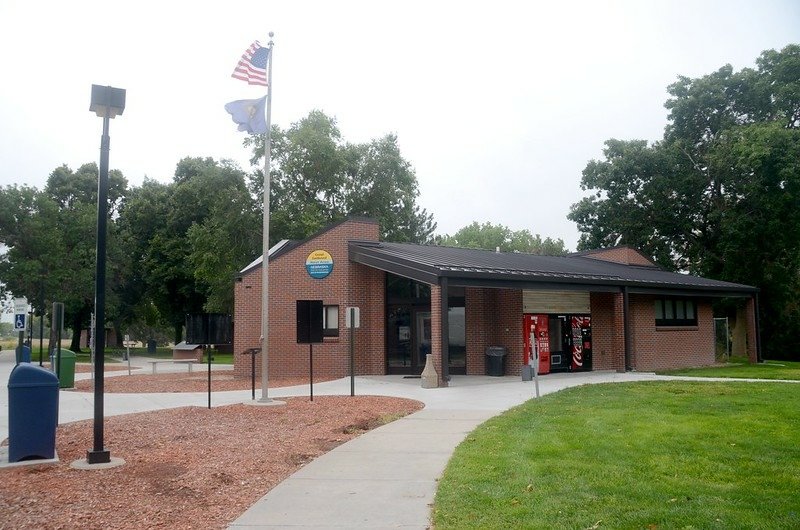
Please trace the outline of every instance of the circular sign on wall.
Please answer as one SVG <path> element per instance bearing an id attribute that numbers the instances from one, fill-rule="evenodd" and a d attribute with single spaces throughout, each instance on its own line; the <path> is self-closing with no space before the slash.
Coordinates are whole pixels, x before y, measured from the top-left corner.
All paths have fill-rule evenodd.
<path id="1" fill-rule="evenodd" d="M 315 250 L 306 258 L 306 270 L 310 276 L 316 279 L 321 279 L 326 277 L 333 271 L 333 260 L 331 255 L 327 251 L 321 250 Z"/>

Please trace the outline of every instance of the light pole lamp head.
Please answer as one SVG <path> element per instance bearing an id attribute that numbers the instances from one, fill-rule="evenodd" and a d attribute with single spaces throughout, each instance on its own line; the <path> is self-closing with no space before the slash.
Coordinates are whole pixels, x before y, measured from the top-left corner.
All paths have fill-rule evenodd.
<path id="1" fill-rule="evenodd" d="M 108 86 L 93 85 L 92 86 L 90 111 L 95 112 L 98 117 L 104 117 L 113 118 L 123 113 L 125 106 L 126 93 L 125 89 L 116 88 Z"/>

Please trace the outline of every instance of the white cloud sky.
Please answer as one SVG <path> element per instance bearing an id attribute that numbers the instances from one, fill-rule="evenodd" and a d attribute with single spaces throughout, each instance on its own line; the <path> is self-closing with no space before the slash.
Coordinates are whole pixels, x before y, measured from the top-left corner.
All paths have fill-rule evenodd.
<path id="1" fill-rule="evenodd" d="M 168 183 L 181 157 L 198 156 L 233 159 L 248 170 L 248 153 L 223 104 L 234 99 L 261 97 L 264 90 L 230 78 L 235 63 L 252 40 L 268 41 L 268 31 L 275 31 L 272 122 L 285 127 L 317 108 L 337 118 L 345 140 L 360 142 L 391 132 L 397 134 L 403 155 L 413 164 L 420 184 L 420 204 L 434 214 L 441 233 L 451 233 L 474 220 L 494 222 L 564 240 L 574 250 L 579 233 L 566 218 L 570 205 L 580 200 L 580 173 L 590 159 L 602 157 L 603 142 L 610 138 L 657 140 L 666 124 L 666 88 L 678 75 L 701 76 L 729 63 L 738 69 L 752 65 L 761 51 L 800 41 L 800 4 L 795 0 L 730 1 L 711 0 L 499 2 L 402 1 L 324 2 L 300 1 L 159 2 L 2 0 L 0 10 L 0 185 L 21 184 L 43 187 L 51 170 L 64 163 L 73 168 L 98 159 L 101 120 L 88 111 L 91 83 L 127 89 L 126 112 L 111 123 L 111 167 L 121 169 L 132 185 L 140 185 L 145 176 Z"/>

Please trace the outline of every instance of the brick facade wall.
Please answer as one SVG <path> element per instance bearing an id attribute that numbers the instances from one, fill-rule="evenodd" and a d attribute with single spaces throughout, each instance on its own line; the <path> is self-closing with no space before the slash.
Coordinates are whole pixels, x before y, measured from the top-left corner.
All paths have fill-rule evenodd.
<path id="1" fill-rule="evenodd" d="M 617 247 L 592 251 L 586 254 L 585 257 L 622 264 L 648 266 L 654 266 L 654 263 L 633 248 L 624 247 Z"/>
<path id="2" fill-rule="evenodd" d="M 467 375 L 486 375 L 485 356 L 485 349 L 490 346 L 504 346 L 508 351 L 505 361 L 505 375 L 518 375 L 521 371 L 523 360 L 522 315 L 522 290 L 467 288 L 465 294 L 465 314 L 467 330 L 466 340 L 467 356 Z"/>
<path id="3" fill-rule="evenodd" d="M 655 317 L 654 296 L 640 295 L 631 295 L 629 303 L 632 335 L 632 361 L 636 371 L 649 371 L 711 365 L 715 362 L 714 345 L 714 324 L 711 303 L 707 300 L 697 299 L 697 326 L 666 327 L 655 327 Z"/>
<path id="4" fill-rule="evenodd" d="M 621 293 L 590 293 L 590 304 L 592 323 L 592 370 L 607 370 L 624 371 L 624 339 L 623 316 L 623 298 Z"/>
<path id="5" fill-rule="evenodd" d="M 349 261 L 348 240 L 379 240 L 378 223 L 364 220 L 350 220 L 333 227 L 270 262 L 270 374 L 273 378 L 308 376 L 309 346 L 296 343 L 296 299 L 322 299 L 324 305 L 339 305 L 339 337 L 325 337 L 323 343 L 314 345 L 314 372 L 317 377 L 342 377 L 349 374 L 350 335 L 345 326 L 346 306 L 359 306 L 361 326 L 355 333 L 355 370 L 358 375 L 386 373 L 386 331 L 385 272 Z M 698 301 L 698 327 L 655 328 L 654 296 L 630 295 L 631 362 L 636 370 L 645 371 L 712 364 L 714 360 L 713 318 L 710 301 Z M 486 375 L 485 351 L 488 346 L 502 346 L 508 349 L 505 365 L 505 375 L 520 375 L 523 361 L 522 317 L 523 313 L 522 291 L 509 289 L 465 288 L 466 349 L 466 375 Z M 622 293 L 590 293 L 592 324 L 592 369 L 625 371 Z M 234 344 L 236 377 L 250 377 L 250 358 L 240 353 L 259 346 L 261 311 L 261 266 L 248 271 L 235 285 Z M 435 285 L 431 289 L 432 339 L 431 350 L 441 385 L 445 385 L 441 368 L 441 288 Z M 333 273 L 323 279 L 313 279 L 305 270 L 305 260 L 313 250 L 326 250 L 334 259 Z M 747 346 L 751 359 L 755 360 L 755 315 L 753 301 L 747 303 Z M 256 357 L 256 375 L 260 378 L 261 354 Z"/>
<path id="6" fill-rule="evenodd" d="M 356 331 L 357 373 L 384 373 L 383 360 L 385 324 L 384 320 L 385 292 L 382 272 L 350 263 L 348 253 L 348 240 L 378 240 L 379 230 L 377 223 L 371 221 L 349 220 L 334 227 L 271 261 L 269 265 L 269 375 L 276 378 L 285 377 L 307 376 L 309 368 L 309 344 L 296 344 L 296 299 L 321 299 L 325 305 L 339 305 L 339 337 L 325 337 L 323 343 L 314 345 L 314 373 L 341 378 L 349 373 L 349 336 L 345 326 L 345 308 L 351 304 L 361 307 L 361 328 Z M 262 266 L 247 272 L 235 285 L 234 340 L 234 370 L 237 377 L 249 377 L 251 366 L 249 356 L 240 355 L 243 351 L 260 346 L 261 322 L 261 282 Z M 305 270 L 306 257 L 315 250 L 325 250 L 331 254 L 334 264 L 331 274 L 323 279 L 314 279 Z M 257 378 L 261 371 L 261 354 L 256 357 Z M 377 353 L 379 362 L 374 359 Z"/>

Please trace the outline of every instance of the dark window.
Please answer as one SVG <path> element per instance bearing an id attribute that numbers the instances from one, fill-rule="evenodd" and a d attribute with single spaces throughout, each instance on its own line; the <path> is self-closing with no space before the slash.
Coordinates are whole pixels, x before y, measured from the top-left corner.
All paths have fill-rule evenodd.
<path id="1" fill-rule="evenodd" d="M 338 320 L 339 312 L 339 305 L 326 305 L 323 309 L 323 335 L 330 337 L 339 337 L 339 324 Z"/>
<path id="2" fill-rule="evenodd" d="M 697 322 L 695 301 L 691 299 L 679 298 L 661 298 L 655 300 L 655 322 L 656 326 L 696 326 Z"/>
<path id="3" fill-rule="evenodd" d="M 391 274 L 387 274 L 387 302 L 397 304 L 406 303 L 430 305 L 430 300 L 431 286 L 427 284 L 417 282 L 413 280 Z"/>

